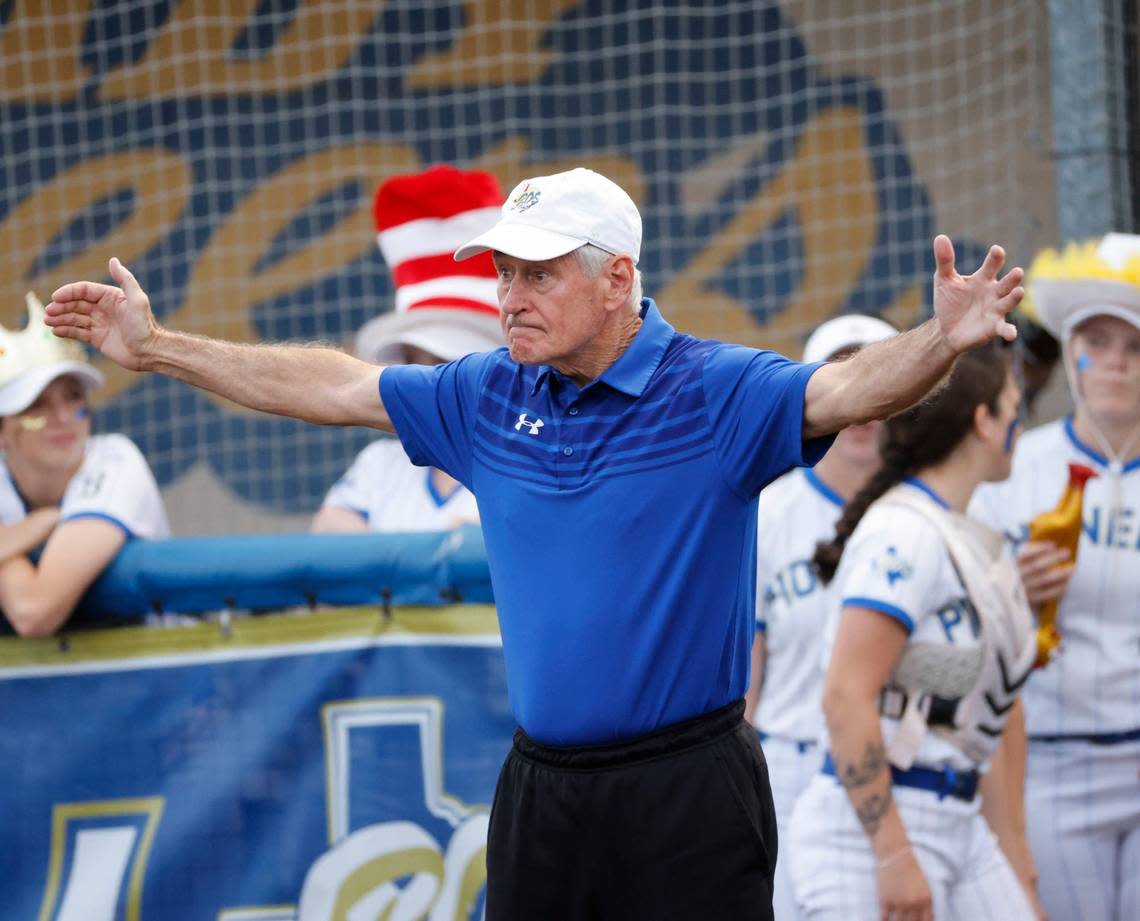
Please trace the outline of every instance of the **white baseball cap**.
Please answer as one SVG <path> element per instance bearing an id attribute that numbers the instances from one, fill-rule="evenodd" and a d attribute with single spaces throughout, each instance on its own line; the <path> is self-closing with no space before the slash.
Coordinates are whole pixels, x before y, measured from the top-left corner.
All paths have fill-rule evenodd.
<path id="1" fill-rule="evenodd" d="M 16 415 L 26 410 L 52 381 L 67 374 L 79 379 L 87 392 L 104 384 L 103 374 L 86 362 L 84 350 L 79 343 L 57 337 L 44 322 L 44 307 L 34 294 L 30 292 L 25 297 L 28 314 L 28 326 L 16 333 L 0 327 L 0 416 Z"/>
<path id="2" fill-rule="evenodd" d="M 402 347 L 408 346 L 419 348 L 449 362 L 476 352 L 490 351 L 502 347 L 504 343 L 502 330 L 498 317 L 469 311 L 451 310 L 420 310 L 401 313 L 388 313 L 362 327 L 355 340 L 355 354 L 364 360 L 379 364 L 401 363 L 405 360 Z"/>
<path id="3" fill-rule="evenodd" d="M 1079 244 L 1069 244 L 1061 254 L 1052 249 L 1041 252 L 1030 267 L 1027 282 L 1032 312 L 1049 333 L 1062 342 L 1068 341 L 1076 327 L 1086 320 L 1099 315 L 1113 316 L 1140 328 L 1140 235 L 1109 233 L 1102 238 Z"/>
<path id="4" fill-rule="evenodd" d="M 827 360 L 844 350 L 863 346 L 892 337 L 898 332 L 892 325 L 876 317 L 858 314 L 846 314 L 834 318 L 825 322 L 815 329 L 806 342 L 803 354 L 803 362 L 810 363 Z"/>
<path id="5" fill-rule="evenodd" d="M 630 256 L 636 265 L 639 258 L 642 235 L 642 221 L 636 205 L 620 186 L 598 173 L 583 167 L 560 173 L 532 178 L 519 183 L 508 196 L 494 227 L 460 247 L 454 254 L 456 262 L 492 249 L 529 262 L 552 259 L 591 243 L 610 253 Z"/>

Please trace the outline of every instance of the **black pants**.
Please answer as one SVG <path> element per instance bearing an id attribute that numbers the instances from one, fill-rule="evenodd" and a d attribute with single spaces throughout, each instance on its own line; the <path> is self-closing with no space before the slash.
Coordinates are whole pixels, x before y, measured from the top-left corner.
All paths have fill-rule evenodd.
<path id="1" fill-rule="evenodd" d="M 756 734 L 742 719 L 742 701 L 714 712 L 620 744 L 557 749 L 535 743 L 520 728 L 501 772 L 490 819 L 486 921 L 771 921 L 772 883 L 777 843 L 775 817 L 765 761 Z"/>

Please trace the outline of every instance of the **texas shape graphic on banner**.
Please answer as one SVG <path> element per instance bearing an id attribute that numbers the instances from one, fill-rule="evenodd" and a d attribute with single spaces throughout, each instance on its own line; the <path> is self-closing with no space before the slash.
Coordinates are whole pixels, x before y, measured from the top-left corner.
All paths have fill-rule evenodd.
<path id="1" fill-rule="evenodd" d="M 482 917 L 487 817 L 497 775 L 514 727 L 507 705 L 501 649 L 491 608 L 467 607 L 401 617 L 399 630 L 388 630 L 375 610 L 272 616 L 237 622 L 233 637 L 223 642 L 214 624 L 160 632 L 143 628 L 73 635 L 66 653 L 49 641 L 0 640 L 0 706 L 5 714 L 5 732 L 0 735 L 0 815 L 5 816 L 0 845 L 0 917 L 59 921 L 329 921 L 356 917 L 464 921 Z"/>

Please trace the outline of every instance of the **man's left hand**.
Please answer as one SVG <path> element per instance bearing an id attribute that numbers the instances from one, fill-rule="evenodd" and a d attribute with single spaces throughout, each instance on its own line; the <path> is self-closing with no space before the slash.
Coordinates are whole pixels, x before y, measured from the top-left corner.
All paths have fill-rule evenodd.
<path id="1" fill-rule="evenodd" d="M 943 337 L 954 352 L 960 353 L 984 344 L 998 334 L 1007 341 L 1013 341 L 1017 334 L 1014 326 L 1005 317 L 1022 299 L 1025 290 L 1020 286 L 1025 274 L 1020 267 L 1015 267 L 999 279 L 998 274 L 1005 262 L 1005 252 L 998 244 L 991 247 L 982 265 L 972 275 L 962 276 L 956 270 L 953 244 L 946 235 L 939 235 L 933 240 L 936 265 L 933 288 L 934 313 Z"/>

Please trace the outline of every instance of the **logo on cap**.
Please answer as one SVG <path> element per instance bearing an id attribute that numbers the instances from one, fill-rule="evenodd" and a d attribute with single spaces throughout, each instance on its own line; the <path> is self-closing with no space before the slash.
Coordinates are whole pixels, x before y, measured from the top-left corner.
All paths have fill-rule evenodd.
<path id="1" fill-rule="evenodd" d="M 541 193 L 537 188 L 532 190 L 528 182 L 512 200 L 510 206 L 510 210 L 522 212 L 527 210 L 538 203 Z"/>

